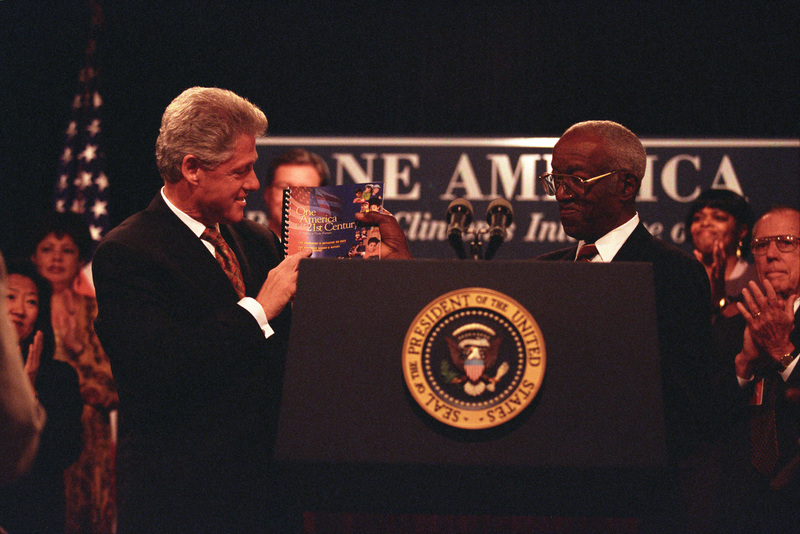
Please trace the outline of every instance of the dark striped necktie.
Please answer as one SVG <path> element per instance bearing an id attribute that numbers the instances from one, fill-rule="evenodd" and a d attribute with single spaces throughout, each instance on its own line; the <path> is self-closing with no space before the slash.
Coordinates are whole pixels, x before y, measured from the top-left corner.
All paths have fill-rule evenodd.
<path id="1" fill-rule="evenodd" d="M 777 378 L 771 376 L 763 379 L 756 387 L 763 387 L 762 405 L 757 407 L 757 413 L 753 414 L 750 421 L 751 455 L 751 459 L 754 466 L 759 472 L 766 476 L 770 476 L 774 470 L 779 456 L 777 440 L 777 432 L 775 416 L 775 407 L 778 386 L 776 382 Z"/>
<path id="2" fill-rule="evenodd" d="M 594 256 L 596 256 L 598 252 L 596 246 L 593 244 L 584 244 L 579 250 L 575 261 L 591 262 Z"/>
<path id="3" fill-rule="evenodd" d="M 224 239 L 216 228 L 208 227 L 202 233 L 201 238 L 209 242 L 214 246 L 215 252 L 215 257 L 230 280 L 240 299 L 245 296 L 245 289 L 242 275 L 239 263 L 235 255 Z"/>

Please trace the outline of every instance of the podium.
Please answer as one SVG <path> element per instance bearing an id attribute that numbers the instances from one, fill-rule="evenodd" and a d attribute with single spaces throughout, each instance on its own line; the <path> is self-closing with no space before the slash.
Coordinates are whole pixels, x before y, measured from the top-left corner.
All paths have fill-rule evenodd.
<path id="1" fill-rule="evenodd" d="M 306 510 L 372 513 L 481 514 L 636 517 L 647 513 L 667 466 L 652 266 L 644 263 L 582 263 L 525 261 L 393 260 L 374 261 L 310 259 L 300 262 L 275 454 L 279 475 Z M 448 292 L 469 287 L 486 288 L 510 296 L 528 310 L 540 327 L 546 351 L 546 370 L 537 396 L 519 416 L 497 427 L 468 431 L 436 421 L 417 404 L 406 386 L 401 361 L 404 338 L 416 315 L 433 299 Z"/>

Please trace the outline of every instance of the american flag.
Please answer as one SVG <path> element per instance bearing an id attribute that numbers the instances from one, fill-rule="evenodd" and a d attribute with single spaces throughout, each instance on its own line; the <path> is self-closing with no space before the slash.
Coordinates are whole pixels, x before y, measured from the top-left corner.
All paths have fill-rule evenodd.
<path id="1" fill-rule="evenodd" d="M 103 102 L 98 89 L 98 73 L 96 57 L 96 46 L 98 34 L 102 25 L 102 15 L 99 4 L 92 0 L 92 21 L 84 66 L 79 73 L 79 86 L 72 103 L 70 121 L 66 131 L 65 147 L 60 160 L 60 166 L 55 195 L 55 209 L 60 212 L 71 211 L 82 215 L 86 218 L 95 246 L 110 228 L 110 219 L 108 209 L 108 191 L 109 181 L 104 171 L 105 157 L 102 148 L 102 131 L 100 114 Z"/>
<path id="2" fill-rule="evenodd" d="M 337 196 L 327 192 L 323 189 L 316 189 L 311 197 L 309 202 L 311 209 L 315 210 L 320 216 L 337 216 L 341 215 L 342 207 L 342 200 Z"/>

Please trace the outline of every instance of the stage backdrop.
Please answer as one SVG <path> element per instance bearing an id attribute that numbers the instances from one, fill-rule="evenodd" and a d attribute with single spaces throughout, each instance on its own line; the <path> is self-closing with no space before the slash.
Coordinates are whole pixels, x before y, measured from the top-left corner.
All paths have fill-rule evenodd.
<path id="1" fill-rule="evenodd" d="M 496 138 L 266 137 L 258 140 L 259 158 L 256 171 L 262 185 L 268 163 L 276 155 L 290 148 L 301 147 L 319 154 L 329 164 L 332 183 L 383 181 L 385 208 L 393 213 L 404 230 L 415 256 L 421 258 L 454 258 L 455 254 L 447 241 L 445 215 L 448 204 L 456 198 L 465 198 L 473 205 L 476 222 L 484 225 L 487 206 L 491 200 L 500 197 L 507 199 L 514 209 L 514 220 L 507 240 L 494 257 L 500 259 L 522 259 L 567 246 L 571 239 L 564 234 L 554 198 L 545 195 L 536 177 L 549 170 L 556 138 Z M 648 154 L 648 165 L 637 202 L 640 217 L 652 234 L 689 250 L 683 221 L 690 204 L 702 190 L 709 188 L 728 188 L 748 198 L 757 216 L 774 203 L 800 205 L 800 140 L 694 139 L 642 139 Z M 266 211 L 263 196 L 261 192 L 248 196 L 247 217 L 266 224 Z"/>

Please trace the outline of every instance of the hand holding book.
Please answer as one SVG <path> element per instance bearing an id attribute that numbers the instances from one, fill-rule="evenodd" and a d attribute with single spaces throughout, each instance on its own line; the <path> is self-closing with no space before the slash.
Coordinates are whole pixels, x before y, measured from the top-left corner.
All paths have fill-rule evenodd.
<path id="1" fill-rule="evenodd" d="M 356 220 L 371 225 L 377 225 L 380 231 L 381 239 L 381 259 L 414 259 L 408 247 L 408 244 L 403 231 L 394 217 L 384 210 L 383 212 L 370 211 L 356 214 Z"/>

